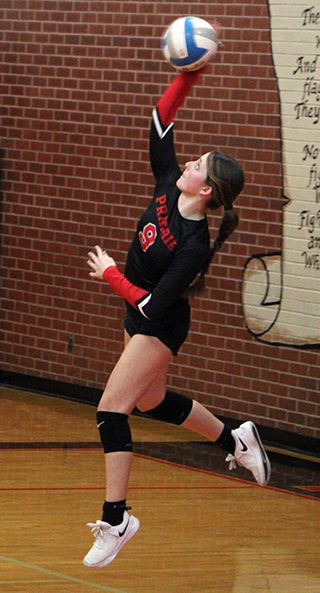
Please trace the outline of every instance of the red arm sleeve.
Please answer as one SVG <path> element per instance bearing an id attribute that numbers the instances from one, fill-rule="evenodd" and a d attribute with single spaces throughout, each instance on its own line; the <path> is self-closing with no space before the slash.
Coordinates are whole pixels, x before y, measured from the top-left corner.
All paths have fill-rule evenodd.
<path id="1" fill-rule="evenodd" d="M 192 72 L 183 72 L 176 76 L 157 103 L 157 110 L 162 123 L 167 126 L 173 121 L 176 113 L 181 104 L 183 103 L 184 99 L 204 69 L 205 68 Z"/>
<path id="2" fill-rule="evenodd" d="M 125 276 L 120 272 L 116 266 L 110 266 L 103 272 L 103 277 L 110 285 L 114 291 L 136 309 L 138 309 L 137 304 L 140 300 L 150 295 L 147 291 L 138 287 L 125 278 Z"/>

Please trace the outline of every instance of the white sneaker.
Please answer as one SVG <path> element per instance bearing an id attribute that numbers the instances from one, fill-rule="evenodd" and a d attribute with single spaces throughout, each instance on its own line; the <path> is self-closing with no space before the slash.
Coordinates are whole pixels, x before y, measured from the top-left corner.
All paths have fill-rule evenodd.
<path id="1" fill-rule="evenodd" d="M 93 568 L 100 568 L 105 566 L 112 562 L 124 544 L 136 533 L 139 528 L 140 524 L 139 520 L 125 511 L 123 521 L 120 525 L 114 526 L 102 521 L 97 520 L 95 524 L 89 523 L 87 525 L 91 530 L 95 538 L 96 538 L 93 546 L 85 557 L 83 563 L 87 566 Z"/>
<path id="2" fill-rule="evenodd" d="M 270 462 L 261 441 L 256 427 L 253 422 L 247 421 L 234 430 L 231 431 L 236 443 L 234 455 L 230 454 L 227 456 L 226 461 L 229 461 L 229 470 L 236 469 L 237 463 L 242 466 L 243 466 L 252 472 L 256 480 L 260 486 L 265 486 L 268 482 L 270 478 L 271 470 Z"/>

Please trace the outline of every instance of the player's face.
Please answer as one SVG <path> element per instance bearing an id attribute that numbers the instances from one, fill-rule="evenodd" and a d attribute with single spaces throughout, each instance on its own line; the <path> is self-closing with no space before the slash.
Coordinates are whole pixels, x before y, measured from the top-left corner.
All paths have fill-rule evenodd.
<path id="1" fill-rule="evenodd" d="M 190 161 L 185 164 L 184 172 L 181 176 L 177 181 L 177 186 L 184 194 L 193 196 L 198 195 L 201 190 L 206 187 L 207 171 L 207 160 L 209 153 L 207 153 L 195 161 Z"/>

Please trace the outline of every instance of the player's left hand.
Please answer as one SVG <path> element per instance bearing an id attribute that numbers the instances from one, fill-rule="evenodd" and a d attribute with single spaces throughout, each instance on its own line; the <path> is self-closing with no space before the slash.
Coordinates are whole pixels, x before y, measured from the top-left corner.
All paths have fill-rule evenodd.
<path id="1" fill-rule="evenodd" d="M 87 262 L 92 271 L 89 272 L 89 275 L 92 277 L 103 280 L 103 274 L 106 269 L 111 266 L 116 266 L 115 261 L 108 255 L 106 251 L 102 250 L 98 245 L 94 247 L 95 251 L 90 251 L 88 254 L 89 258 Z"/>

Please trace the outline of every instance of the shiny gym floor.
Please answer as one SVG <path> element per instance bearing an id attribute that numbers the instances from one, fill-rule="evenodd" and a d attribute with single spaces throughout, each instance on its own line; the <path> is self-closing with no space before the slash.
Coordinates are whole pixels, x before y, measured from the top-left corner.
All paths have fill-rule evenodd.
<path id="1" fill-rule="evenodd" d="M 104 456 L 98 439 L 94 407 L 61 399 L 0 387 L 0 465 L 1 469 L 0 486 L 0 591 L 32 593 L 92 593 L 99 590 L 117 593 L 310 593 L 320 593 L 320 465 L 277 455 L 269 450 L 273 469 L 270 484 L 264 489 L 256 485 L 247 471 L 241 468 L 234 472 L 229 472 L 224 453 L 186 430 L 135 416 L 131 420 L 135 454 L 128 498 L 132 511 L 141 521 L 140 529 L 109 566 L 102 569 L 87 569 L 81 560 L 93 543 L 92 535 L 86 524 L 100 518 L 104 494 Z"/>

